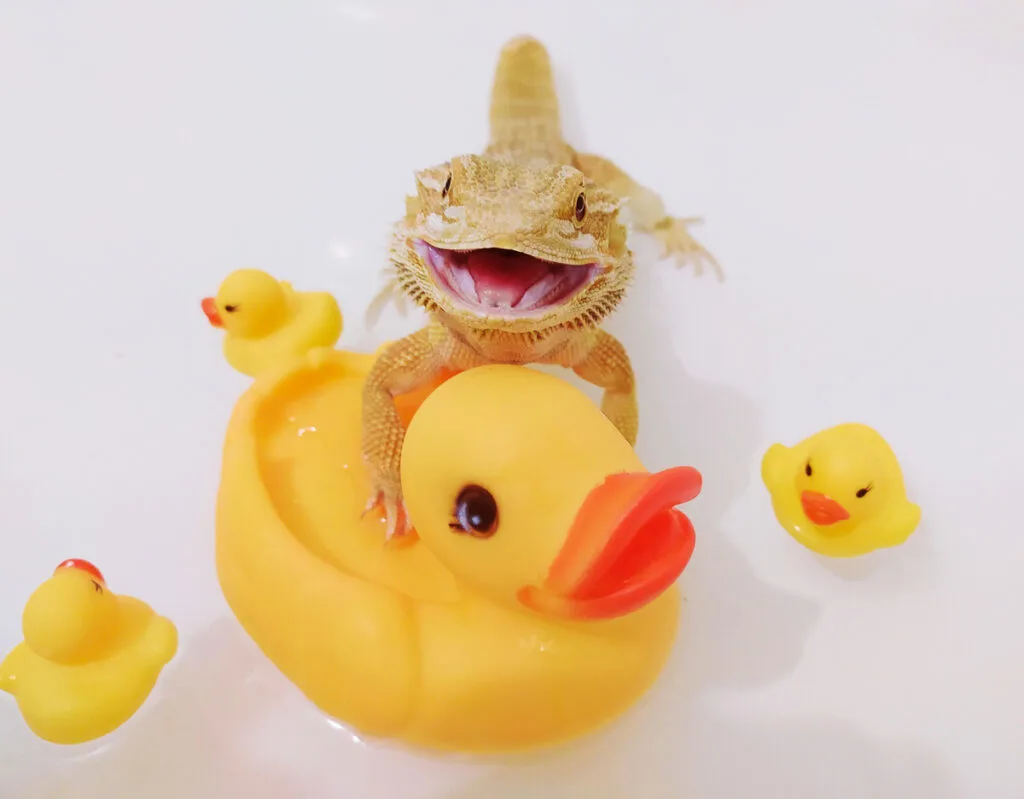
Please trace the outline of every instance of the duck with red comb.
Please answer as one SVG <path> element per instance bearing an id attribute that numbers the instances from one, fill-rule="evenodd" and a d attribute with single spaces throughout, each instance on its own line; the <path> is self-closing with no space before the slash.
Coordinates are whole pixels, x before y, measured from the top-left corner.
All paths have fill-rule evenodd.
<path id="1" fill-rule="evenodd" d="M 22 620 L 24 641 L 15 647 L 0 664 L 0 688 L 13 696 L 29 728 L 42 739 L 59 744 L 76 744 L 102 737 L 126 722 L 146 700 L 164 666 L 173 658 L 177 649 L 177 632 L 175 626 L 139 599 L 113 593 L 99 568 L 87 560 L 75 558 L 61 562 L 50 577 L 33 592 L 24 609 Z"/>

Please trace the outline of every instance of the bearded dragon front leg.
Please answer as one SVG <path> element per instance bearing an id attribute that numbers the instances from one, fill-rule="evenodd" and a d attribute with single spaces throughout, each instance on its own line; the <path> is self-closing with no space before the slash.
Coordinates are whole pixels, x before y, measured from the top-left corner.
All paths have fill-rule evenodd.
<path id="1" fill-rule="evenodd" d="M 671 255 L 681 267 L 692 260 L 697 276 L 703 272 L 703 262 L 708 262 L 722 280 L 723 272 L 718 262 L 689 232 L 688 225 L 701 222 L 700 218 L 676 218 L 669 215 L 663 201 L 657 193 L 639 183 L 610 161 L 602 157 L 590 154 L 576 153 L 576 165 L 584 174 L 598 185 L 627 200 L 626 210 L 637 228 L 644 232 L 653 234 L 663 245 L 663 257 Z"/>
<path id="2" fill-rule="evenodd" d="M 408 521 L 402 497 L 400 476 L 401 454 L 405 431 L 395 404 L 395 396 L 409 392 L 429 382 L 443 367 L 437 340 L 438 335 L 430 326 L 393 343 L 377 358 L 364 383 L 362 418 L 362 454 L 371 480 L 371 495 L 367 510 L 383 505 L 387 523 L 386 538 L 404 534 L 408 531 Z"/>
<path id="3" fill-rule="evenodd" d="M 639 418 L 635 387 L 635 379 L 630 360 L 622 344 L 615 337 L 601 330 L 594 332 L 594 343 L 583 359 L 571 365 L 575 373 L 584 380 L 604 389 L 601 408 L 606 417 L 614 424 L 631 446 L 635 445 L 637 439 Z"/>

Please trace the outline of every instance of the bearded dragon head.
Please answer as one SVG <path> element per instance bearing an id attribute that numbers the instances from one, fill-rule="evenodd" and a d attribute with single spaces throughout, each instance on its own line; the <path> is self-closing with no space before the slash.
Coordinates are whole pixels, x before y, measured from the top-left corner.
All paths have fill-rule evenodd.
<path id="1" fill-rule="evenodd" d="M 428 311 L 447 316 L 472 329 L 532 332 L 555 326 L 594 326 L 619 304 L 633 272 L 632 256 L 626 246 L 626 230 L 618 220 L 619 200 L 586 179 L 582 172 L 572 166 L 541 163 L 530 165 L 468 154 L 416 173 L 417 195 L 407 198 L 407 216 L 396 226 L 391 257 L 400 289 Z"/>

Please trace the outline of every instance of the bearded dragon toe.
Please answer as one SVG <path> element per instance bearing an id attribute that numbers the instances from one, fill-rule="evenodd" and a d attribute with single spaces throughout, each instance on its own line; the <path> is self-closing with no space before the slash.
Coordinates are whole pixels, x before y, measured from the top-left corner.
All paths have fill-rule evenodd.
<path id="1" fill-rule="evenodd" d="M 378 509 L 383 511 L 383 521 L 385 525 L 385 541 L 407 536 L 412 532 L 408 520 L 408 513 L 402 495 L 383 489 L 373 491 L 364 509 L 362 516 Z"/>

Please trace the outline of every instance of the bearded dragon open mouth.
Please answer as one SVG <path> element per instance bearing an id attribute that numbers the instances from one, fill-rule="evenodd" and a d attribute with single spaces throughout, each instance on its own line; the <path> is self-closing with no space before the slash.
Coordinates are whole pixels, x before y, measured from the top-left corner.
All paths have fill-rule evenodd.
<path id="1" fill-rule="evenodd" d="M 597 264 L 570 265 L 551 262 L 515 251 L 495 248 L 472 250 L 448 250 L 418 240 L 414 246 L 429 268 L 436 283 L 451 298 L 471 310 L 482 315 L 515 317 L 536 315 L 561 304 L 584 289 L 600 271 Z"/>

